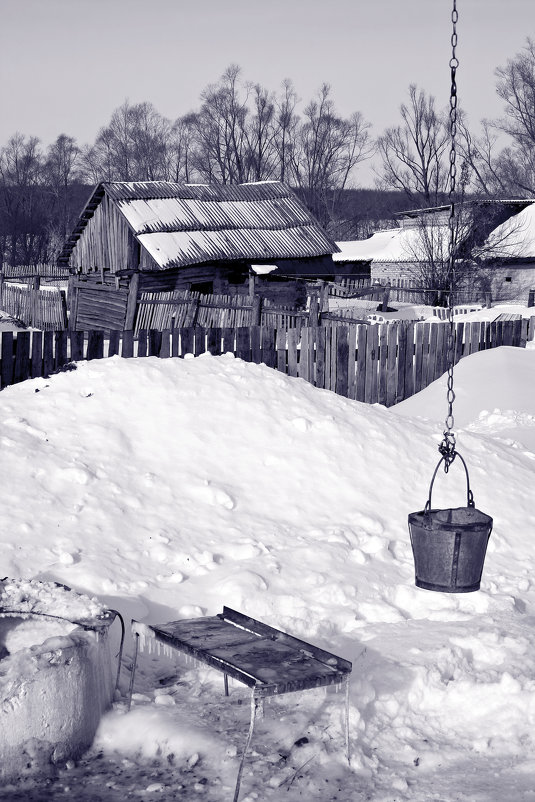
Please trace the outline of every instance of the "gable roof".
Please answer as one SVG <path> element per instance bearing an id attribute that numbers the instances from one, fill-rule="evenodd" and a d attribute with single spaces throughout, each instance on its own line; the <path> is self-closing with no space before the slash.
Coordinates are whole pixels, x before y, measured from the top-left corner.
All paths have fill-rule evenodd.
<path id="1" fill-rule="evenodd" d="M 66 242 L 57 263 L 67 263 L 84 229 L 106 195 L 123 216 L 137 240 L 148 252 L 160 268 L 178 267 L 215 260 L 256 260 L 310 258 L 334 253 L 339 249 L 290 188 L 281 182 L 273 181 L 234 185 L 197 185 L 154 181 L 150 182 L 103 182 L 96 187 L 71 235 Z"/>

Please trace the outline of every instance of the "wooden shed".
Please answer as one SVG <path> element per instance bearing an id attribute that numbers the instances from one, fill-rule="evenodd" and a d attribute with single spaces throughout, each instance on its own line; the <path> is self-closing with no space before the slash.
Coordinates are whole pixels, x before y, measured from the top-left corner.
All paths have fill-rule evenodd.
<path id="1" fill-rule="evenodd" d="M 233 185 L 190 185 L 156 181 L 101 183 L 94 190 L 58 259 L 58 264 L 68 267 L 72 275 L 69 288 L 70 327 L 76 329 L 134 329 L 140 294 L 161 293 L 186 289 L 206 293 L 249 294 L 249 276 L 255 271 L 264 297 L 292 304 L 304 279 L 333 277 L 332 255 L 339 249 L 290 188 L 278 181 Z"/>

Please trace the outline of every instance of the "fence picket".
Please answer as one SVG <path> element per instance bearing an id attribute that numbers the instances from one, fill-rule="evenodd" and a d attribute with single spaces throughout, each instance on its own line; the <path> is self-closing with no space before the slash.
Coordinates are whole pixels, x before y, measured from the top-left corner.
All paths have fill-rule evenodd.
<path id="1" fill-rule="evenodd" d="M 357 354 L 356 377 L 356 400 L 364 402 L 365 398 L 367 359 L 366 361 L 367 339 L 368 329 L 372 328 L 360 323 L 357 327 Z"/>
<path id="2" fill-rule="evenodd" d="M 348 393 L 348 359 L 349 355 L 348 338 L 348 327 L 344 326 L 336 329 L 336 377 L 334 389 L 336 393 L 347 397 Z"/>
<path id="3" fill-rule="evenodd" d="M 408 323 L 406 326 L 406 345 L 405 374 L 404 381 L 405 387 L 404 396 L 409 397 L 414 394 L 414 327 L 415 329 L 414 323 Z"/>
<path id="4" fill-rule="evenodd" d="M 400 323 L 398 326 L 398 344 L 397 367 L 397 381 L 395 401 L 397 403 L 405 398 L 405 362 L 407 355 L 407 330 L 404 324 Z"/>
<path id="5" fill-rule="evenodd" d="M 391 406 L 396 403 L 397 391 L 397 348 L 398 332 L 399 326 L 390 324 L 387 328 L 387 350 L 386 379 L 387 395 L 386 402 L 387 406 Z"/>
<path id="6" fill-rule="evenodd" d="M 35 330 L 32 333 L 31 365 L 31 378 L 41 377 L 43 375 L 42 344 L 42 332 Z"/>
<path id="7" fill-rule="evenodd" d="M 44 331 L 43 338 L 43 366 L 44 376 L 48 376 L 54 371 L 54 333 L 51 331 Z"/>
<path id="8" fill-rule="evenodd" d="M 357 359 L 356 355 L 357 343 L 357 328 L 355 324 L 353 324 L 348 327 L 348 398 L 355 400 L 356 398 L 356 367 Z"/>

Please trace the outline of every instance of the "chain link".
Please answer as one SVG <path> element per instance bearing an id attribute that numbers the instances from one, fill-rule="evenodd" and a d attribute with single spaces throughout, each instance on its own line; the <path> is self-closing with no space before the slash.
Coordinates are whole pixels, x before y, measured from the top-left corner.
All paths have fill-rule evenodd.
<path id="1" fill-rule="evenodd" d="M 439 446 L 439 451 L 444 459 L 444 469 L 446 474 L 456 455 L 456 442 L 454 429 L 453 403 L 455 399 L 453 370 L 455 359 L 455 334 L 453 310 L 454 302 L 453 298 L 455 285 L 455 253 L 456 231 L 455 196 L 456 188 L 456 145 L 457 123 L 457 94 L 456 73 L 459 63 L 456 55 L 457 39 L 456 25 L 458 20 L 458 12 L 456 6 L 456 0 L 453 0 L 453 7 L 451 16 L 452 28 L 451 41 L 452 55 L 449 63 L 451 74 L 450 108 L 449 113 L 450 142 L 449 167 L 449 200 L 450 204 L 449 227 L 449 248 L 448 257 L 449 279 L 448 310 L 448 321 L 449 325 L 447 347 L 447 396 L 448 412 L 445 422 L 445 428 L 442 441 Z"/>

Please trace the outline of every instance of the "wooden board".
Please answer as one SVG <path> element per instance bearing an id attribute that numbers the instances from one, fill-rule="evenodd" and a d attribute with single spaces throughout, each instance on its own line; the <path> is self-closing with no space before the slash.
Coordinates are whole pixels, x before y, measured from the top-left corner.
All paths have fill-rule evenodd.
<path id="1" fill-rule="evenodd" d="M 261 697 L 341 683 L 351 673 L 352 665 L 349 661 L 228 608 L 224 607 L 222 613 L 216 616 L 182 620 L 160 625 L 145 625 L 132 621 L 133 634 L 145 637 L 150 631 L 150 637 L 180 652 L 185 653 L 254 689 L 255 696 Z"/>

